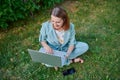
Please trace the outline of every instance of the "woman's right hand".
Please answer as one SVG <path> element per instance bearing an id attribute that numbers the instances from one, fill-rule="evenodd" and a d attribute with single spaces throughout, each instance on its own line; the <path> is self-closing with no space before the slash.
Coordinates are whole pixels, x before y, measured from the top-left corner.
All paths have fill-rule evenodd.
<path id="1" fill-rule="evenodd" d="M 45 41 L 42 41 L 41 43 L 44 48 L 45 49 L 47 53 L 52 54 L 53 54 L 53 49 L 48 46 Z"/>
<path id="2" fill-rule="evenodd" d="M 52 54 L 53 54 L 53 49 L 48 46 L 46 46 L 44 47 L 47 53 Z"/>

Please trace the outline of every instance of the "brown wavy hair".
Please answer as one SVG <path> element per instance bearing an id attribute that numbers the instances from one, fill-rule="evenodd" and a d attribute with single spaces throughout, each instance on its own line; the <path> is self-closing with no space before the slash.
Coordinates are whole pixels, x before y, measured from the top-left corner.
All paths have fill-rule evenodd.
<path id="1" fill-rule="evenodd" d="M 57 7 L 53 8 L 53 10 L 51 11 L 51 15 L 58 17 L 62 19 L 63 19 L 64 23 L 63 24 L 63 28 L 64 30 L 68 30 L 70 26 L 69 18 L 67 12 L 61 7 Z"/>

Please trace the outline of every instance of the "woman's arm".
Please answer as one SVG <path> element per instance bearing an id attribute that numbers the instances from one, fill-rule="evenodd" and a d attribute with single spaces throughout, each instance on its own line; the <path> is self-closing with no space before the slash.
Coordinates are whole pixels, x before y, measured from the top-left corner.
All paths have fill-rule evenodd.
<path id="1" fill-rule="evenodd" d="M 67 57 L 71 54 L 74 48 L 74 46 L 76 42 L 75 35 L 75 31 L 74 26 L 75 25 L 71 24 L 70 31 L 71 35 L 70 36 L 70 40 L 69 45 L 66 56 Z"/>
<path id="2" fill-rule="evenodd" d="M 53 52 L 52 48 L 49 47 L 45 41 L 42 41 L 41 44 L 45 49 L 47 53 L 53 54 Z"/>
<path id="3" fill-rule="evenodd" d="M 73 51 L 74 47 L 74 45 L 70 45 L 67 51 L 66 57 L 68 58 L 72 51 Z"/>
<path id="4" fill-rule="evenodd" d="M 53 51 L 50 47 L 49 45 L 48 47 L 48 43 L 47 45 L 46 40 L 48 35 L 47 34 L 48 30 L 49 22 L 45 22 L 44 24 L 43 22 L 40 32 L 39 41 L 46 51 L 48 53 L 52 54 L 53 52 Z"/>

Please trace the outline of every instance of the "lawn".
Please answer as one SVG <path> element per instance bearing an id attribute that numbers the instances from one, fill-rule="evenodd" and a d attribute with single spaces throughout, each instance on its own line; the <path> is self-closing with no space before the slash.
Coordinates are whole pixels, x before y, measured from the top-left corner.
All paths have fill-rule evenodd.
<path id="1" fill-rule="evenodd" d="M 41 46 L 39 43 L 38 39 L 39 35 L 39 31 L 42 23 L 50 18 L 49 14 L 50 10 L 39 11 L 38 13 L 34 14 L 33 18 L 29 17 L 25 20 L 24 21 L 20 21 L 10 24 L 15 27 L 13 29 L 13 27 L 7 30 L 1 30 L 0 35 L 0 80 L 120 80 L 120 1 L 118 0 L 80 0 L 76 1 L 66 1 L 61 4 L 67 11 L 69 15 L 70 19 L 71 22 L 75 24 L 76 35 L 76 39 L 79 41 L 87 42 L 88 43 L 90 48 L 89 48 L 88 52 L 81 56 L 79 56 L 85 60 L 84 64 L 76 63 L 72 64 L 68 66 L 65 66 L 61 68 L 57 71 L 54 70 L 54 68 L 48 68 L 40 63 L 38 63 L 32 62 L 27 50 L 28 48 L 38 50 Z M 73 67 L 76 69 L 76 73 L 68 76 L 64 76 L 62 75 L 62 71 L 70 68 Z"/>

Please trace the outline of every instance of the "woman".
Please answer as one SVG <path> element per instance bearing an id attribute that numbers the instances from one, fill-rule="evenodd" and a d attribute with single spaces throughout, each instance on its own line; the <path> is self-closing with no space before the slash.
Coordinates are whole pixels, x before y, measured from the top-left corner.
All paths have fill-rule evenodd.
<path id="1" fill-rule="evenodd" d="M 84 62 L 83 59 L 79 58 L 77 58 L 77 57 L 84 53 L 88 50 L 88 45 L 86 43 L 82 42 L 80 42 L 76 41 L 75 37 L 75 33 L 74 26 L 73 24 L 69 22 L 69 19 L 67 13 L 63 8 L 59 7 L 56 7 L 52 10 L 51 15 L 51 20 L 43 23 L 42 26 L 40 33 L 40 35 L 39 40 L 41 44 L 46 51 L 47 53 L 52 54 L 53 52 L 53 50 L 57 50 L 66 52 L 66 58 L 67 58 L 70 60 L 66 63 L 69 64 L 74 62 L 78 62 L 82 63 Z M 57 67 L 54 68 L 57 69 Z"/>

